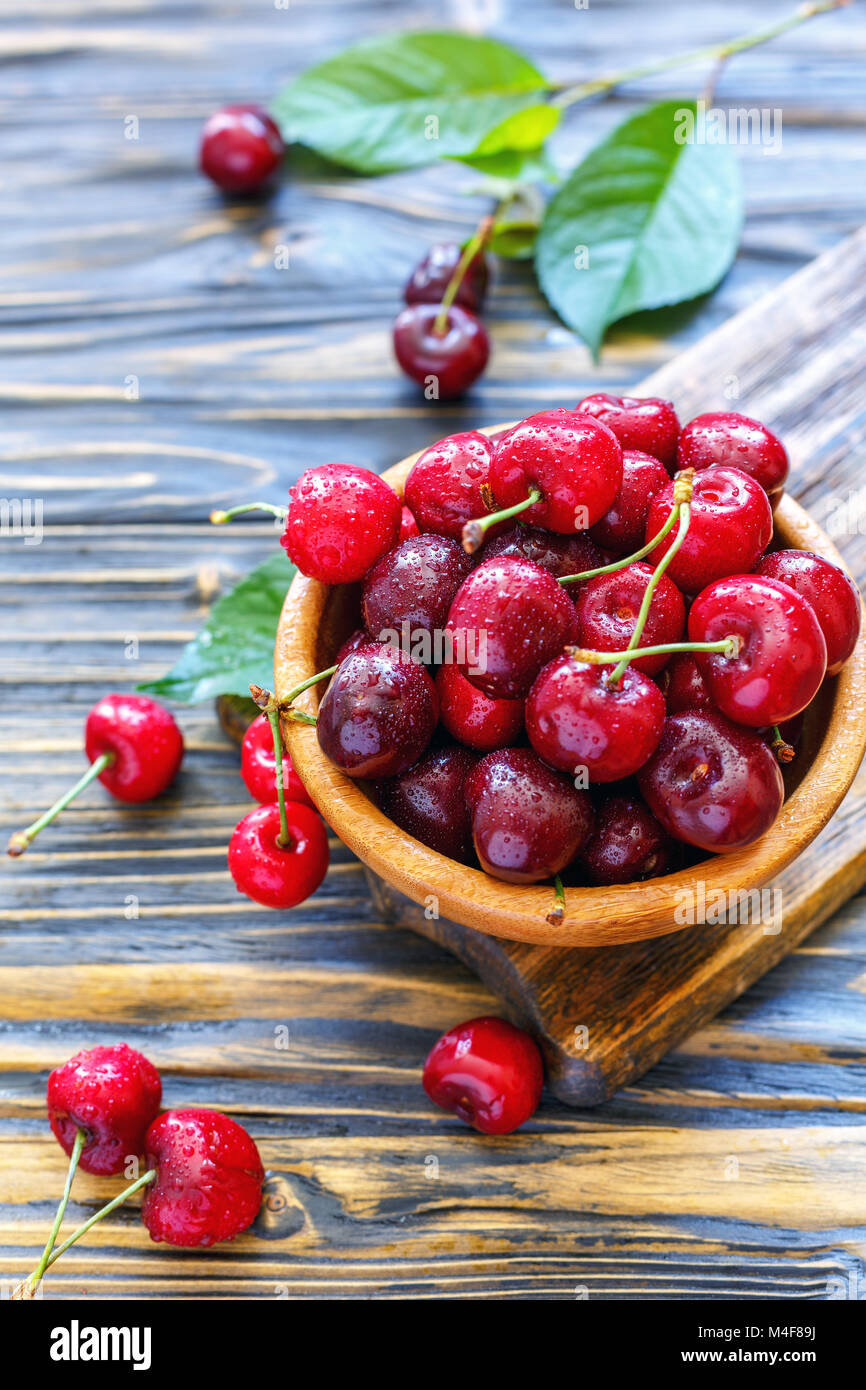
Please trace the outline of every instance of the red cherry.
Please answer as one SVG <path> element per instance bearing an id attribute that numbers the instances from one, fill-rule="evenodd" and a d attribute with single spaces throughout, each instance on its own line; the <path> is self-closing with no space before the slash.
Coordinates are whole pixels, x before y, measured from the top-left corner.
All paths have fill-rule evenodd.
<path id="1" fill-rule="evenodd" d="M 180 766 L 184 747 L 181 733 L 173 718 L 165 708 L 144 696 L 129 694 L 110 694 L 103 697 L 88 714 L 85 726 L 85 747 L 88 760 L 92 763 L 105 754 L 112 754 L 113 760 L 99 775 L 100 782 L 119 800 L 135 803 L 151 800 L 165 790 L 173 780 Z"/>
<path id="2" fill-rule="evenodd" d="M 485 542 L 482 554 L 484 559 L 505 555 L 522 557 L 547 570 L 556 578 L 583 572 L 600 567 L 607 563 L 609 557 L 584 533 L 568 535 L 557 534 L 540 528 L 517 523 Z M 570 591 L 574 597 L 574 585 Z"/>
<path id="3" fill-rule="evenodd" d="M 365 629 L 361 627 L 353 631 L 340 646 L 334 658 L 333 664 L 339 666 L 348 655 L 369 643 L 370 639 Z"/>
<path id="4" fill-rule="evenodd" d="M 604 800 L 598 809 L 595 829 L 583 849 L 580 857 L 590 883 L 601 887 L 638 881 L 666 873 L 671 859 L 671 842 L 666 832 L 644 803 L 637 796 L 611 795 Z"/>
<path id="5" fill-rule="evenodd" d="M 643 546 L 647 519 L 652 498 L 666 487 L 669 481 L 668 471 L 659 460 L 639 451 L 623 449 L 623 474 L 621 487 L 611 507 L 591 529 L 591 537 L 599 545 L 617 555 L 629 555 Z"/>
<path id="6" fill-rule="evenodd" d="M 528 1120 L 538 1107 L 543 1086 L 543 1068 L 540 1051 L 528 1034 L 502 1019 L 494 1017 L 479 1017 L 453 1028 L 439 1039 L 427 1057 L 423 1074 L 424 1089 L 433 1103 L 456 1115 L 468 1125 L 485 1134 L 508 1134 Z"/>
<path id="7" fill-rule="evenodd" d="M 690 652 L 680 652 L 673 656 L 664 671 L 662 685 L 665 695 L 668 714 L 674 714 L 689 709 L 714 709 L 713 701 L 694 654 Z"/>
<path id="8" fill-rule="evenodd" d="M 550 769 L 529 749 L 513 748 L 487 753 L 465 780 L 466 797 L 471 812 L 474 847 L 485 872 L 504 881 L 525 884 L 538 882 L 558 874 L 574 857 L 589 836 L 593 821 L 592 804 L 586 791 L 576 789 L 571 780 Z"/>
<path id="9" fill-rule="evenodd" d="M 774 506 L 782 494 L 789 469 L 788 455 L 780 439 L 760 422 L 735 412 L 711 412 L 697 416 L 684 426 L 678 443 L 678 468 L 691 467 L 698 471 L 718 465 L 731 466 L 752 477 L 765 490 Z"/>
<path id="10" fill-rule="evenodd" d="M 853 652 L 859 636 L 861 621 L 861 603 L 859 591 L 849 577 L 840 567 L 811 552 L 792 550 L 782 550 L 764 556 L 755 569 L 755 573 L 778 581 L 793 589 L 811 605 L 822 629 L 827 648 L 827 675 L 835 676 Z"/>
<path id="11" fill-rule="evenodd" d="M 508 555 L 483 561 L 464 581 L 453 602 L 446 629 L 452 634 L 455 661 L 464 676 L 490 698 L 513 700 L 525 695 L 540 669 L 576 634 L 575 606 L 551 574 L 531 562 Z"/>
<path id="12" fill-rule="evenodd" d="M 221 1113 L 204 1109 L 164 1111 L 149 1127 L 146 1146 L 148 1168 L 156 1170 L 156 1179 L 146 1188 L 140 1215 L 153 1240 L 180 1247 L 206 1247 L 232 1238 L 252 1225 L 260 1209 L 264 1171 L 254 1140 L 236 1121 Z"/>
<path id="13" fill-rule="evenodd" d="M 143 1055 L 123 1043 L 80 1051 L 49 1075 L 47 1091 L 48 1114 L 52 1131 L 66 1154 L 71 1155 L 78 1129 L 86 1131 L 87 1137 L 78 1163 L 88 1173 L 103 1176 L 121 1173 L 130 1159 L 140 1157 L 144 1151 L 146 1131 L 159 1110 L 162 1088 L 158 1071 Z"/>
<path id="14" fill-rule="evenodd" d="M 254 104 L 227 105 L 208 119 L 202 131 L 200 154 L 200 169 L 221 189 L 230 193 L 249 193 L 261 188 L 270 182 L 283 157 L 284 146 L 278 127 L 263 108 Z"/>
<path id="15" fill-rule="evenodd" d="M 775 758 L 760 736 L 711 711 L 689 710 L 667 718 L 658 748 L 637 775 L 641 792 L 658 821 L 676 838 L 706 850 L 721 853 L 737 850 L 755 841 L 769 829 L 781 808 L 784 796 L 783 779 Z"/>
<path id="16" fill-rule="evenodd" d="M 384 634 L 391 632 L 406 636 L 411 641 L 416 633 L 434 633 L 444 629 L 453 598 L 472 567 L 472 561 L 456 541 L 442 536 L 426 534 L 409 538 L 380 559 L 368 573 L 364 581 L 361 604 L 364 623 L 372 641 L 381 643 L 389 639 Z"/>
<path id="17" fill-rule="evenodd" d="M 578 645 L 586 649 L 604 652 L 623 651 L 629 646 L 643 598 L 654 572 L 651 565 L 637 562 L 621 570 L 597 576 L 583 584 L 575 602 L 578 624 Z M 680 641 L 685 628 L 686 614 L 682 595 L 665 573 L 658 580 L 638 647 L 660 645 Z M 632 661 L 632 667 L 653 676 L 662 669 L 669 658 L 665 653 Z"/>
<path id="18" fill-rule="evenodd" d="M 290 841 L 287 847 L 279 843 L 281 827 L 278 803 L 262 804 L 244 817 L 235 828 L 228 847 L 228 866 L 238 891 L 263 906 L 288 909 L 302 902 L 319 887 L 327 872 L 329 857 L 327 835 L 321 819 L 309 805 L 287 800 L 286 811 Z"/>
<path id="19" fill-rule="evenodd" d="M 263 717 L 252 720 L 243 739 L 241 757 L 241 775 L 245 785 L 251 796 L 260 803 L 266 804 L 277 801 L 276 764 L 271 726 L 268 720 Z M 288 753 L 283 753 L 283 785 L 287 799 L 315 807 L 300 778 L 294 769 Z"/>
<path id="20" fill-rule="evenodd" d="M 612 782 L 632 775 L 648 759 L 658 744 L 665 718 L 665 701 L 657 684 L 630 664 L 615 686 L 607 681 L 614 667 L 581 663 L 564 653 L 549 663 L 536 679 L 526 702 L 526 727 L 534 750 L 551 766 L 575 776 L 585 769 L 590 782 Z"/>
<path id="21" fill-rule="evenodd" d="M 715 705 L 732 720 L 754 727 L 779 724 L 805 708 L 818 690 L 826 670 L 826 645 L 815 613 L 808 602 L 786 584 L 756 575 L 735 575 L 712 583 L 698 597 L 690 609 L 688 628 L 690 642 L 716 642 L 733 635 L 738 641 L 737 655 L 697 652 L 695 657 Z"/>
<path id="22" fill-rule="evenodd" d="M 667 575 L 685 593 L 696 594 L 716 579 L 751 570 L 772 537 L 773 523 L 770 503 L 764 490 L 749 476 L 734 468 L 715 467 L 695 475 L 689 529 L 684 542 L 668 568 Z M 653 539 L 668 520 L 674 501 L 674 486 L 672 482 L 652 499 L 646 527 L 646 541 Z M 652 553 L 655 565 L 666 554 L 678 532 L 676 526 Z"/>
<path id="23" fill-rule="evenodd" d="M 343 771 L 354 778 L 378 780 L 396 776 L 415 763 L 428 747 L 438 720 L 438 699 L 433 682 L 425 668 L 399 649 L 383 644 L 369 643 L 347 656 L 340 664 L 320 705 L 317 721 L 317 738 L 324 753 Z"/>
<path id="24" fill-rule="evenodd" d="M 619 439 L 624 450 L 636 450 L 654 457 L 670 469 L 675 461 L 680 425 L 672 403 L 660 398 L 639 398 L 627 396 L 620 397 L 606 393 L 596 393 L 585 397 L 576 408 L 603 422 Z"/>
<path id="25" fill-rule="evenodd" d="M 454 663 L 443 663 L 437 670 L 435 682 L 440 702 L 440 720 L 450 734 L 462 744 L 474 750 L 485 753 L 514 744 L 522 733 L 524 718 L 524 701 L 520 699 L 491 699 L 463 676 Z"/>
<path id="26" fill-rule="evenodd" d="M 332 463 L 306 470 L 291 489 L 288 515 L 281 543 L 301 573 L 327 584 L 348 583 L 361 580 L 373 564 L 396 545 L 401 523 L 402 504 L 393 490 L 377 475 L 366 469 L 342 463 Z"/>
<path id="27" fill-rule="evenodd" d="M 416 303 L 410 305 L 399 314 L 393 328 L 394 351 L 399 365 L 406 375 L 424 387 L 432 399 L 451 399 L 464 393 L 486 367 L 490 352 L 490 342 L 482 321 L 455 303 L 446 311 L 444 332 L 438 332 L 435 326 L 441 310 L 437 304 Z"/>
<path id="28" fill-rule="evenodd" d="M 541 499 L 522 513 L 525 522 L 564 534 L 582 531 L 601 519 L 616 499 L 622 480 L 622 450 L 615 436 L 604 425 L 579 412 L 562 409 L 541 412 L 518 423 L 495 446 L 490 469 L 490 483 L 499 508 L 507 509 L 525 501 L 534 489 L 541 492 Z"/>
<path id="29" fill-rule="evenodd" d="M 405 304 L 425 303 L 440 305 L 464 252 L 457 243 L 435 244 L 414 270 L 407 283 L 404 292 Z M 458 287 L 455 298 L 457 304 L 475 314 L 481 310 L 486 294 L 488 279 L 488 266 L 483 252 L 479 252 L 469 264 Z"/>
<path id="30" fill-rule="evenodd" d="M 406 480 L 404 495 L 416 518 L 422 531 L 436 533 L 460 541 L 465 523 L 482 515 L 489 510 L 482 497 L 481 487 L 488 484 L 492 446 L 487 436 L 476 431 L 468 431 L 443 438 L 422 453 L 411 468 Z"/>
<path id="31" fill-rule="evenodd" d="M 420 534 L 420 529 L 414 516 L 408 507 L 404 505 L 401 511 L 401 518 L 400 529 L 398 537 L 398 544 L 405 540 Z"/>
<path id="32" fill-rule="evenodd" d="M 426 846 L 452 859 L 469 864 L 473 858 L 470 818 L 464 792 L 466 778 L 478 761 L 477 755 L 464 748 L 450 746 L 429 752 L 400 776 L 377 786 L 380 809 L 402 829 Z"/>

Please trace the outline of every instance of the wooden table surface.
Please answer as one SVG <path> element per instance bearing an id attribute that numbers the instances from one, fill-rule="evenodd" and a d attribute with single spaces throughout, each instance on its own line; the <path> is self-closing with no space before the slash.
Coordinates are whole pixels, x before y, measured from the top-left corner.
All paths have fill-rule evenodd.
<path id="1" fill-rule="evenodd" d="M 436 408 L 420 401 L 390 363 L 389 332 L 406 272 L 433 239 L 465 235 L 485 206 L 470 193 L 472 173 L 454 166 L 362 181 L 300 157 L 267 206 L 225 205 L 193 170 L 201 119 L 226 100 L 269 99 L 282 79 L 355 39 L 409 24 L 431 28 L 485 21 L 556 77 L 584 77 L 747 30 L 787 12 L 789 4 L 600 2 L 581 12 L 566 0 L 498 4 L 291 0 L 290 7 L 211 0 L 54 0 L 47 8 L 0 0 L 3 138 L 0 267 L 1 494 L 44 499 L 43 543 L 1 537 L 0 822 L 5 834 L 46 805 L 80 772 L 82 718 L 97 696 L 164 672 L 220 593 L 268 552 L 274 532 L 257 522 L 217 532 L 205 523 L 210 507 L 259 493 L 279 499 L 301 467 L 336 458 L 380 468 L 448 431 L 572 401 L 590 389 L 626 387 L 866 220 L 865 16 L 855 8 L 823 18 L 731 63 L 717 87 L 720 101 L 783 109 L 782 150 L 742 150 L 749 211 L 739 260 L 717 294 L 685 309 L 637 318 L 611 336 L 599 368 L 545 307 L 526 267 L 503 265 L 489 309 L 495 354 L 485 379 L 465 402 Z M 0 1276 L 21 1277 L 43 1244 L 66 1164 L 44 1120 L 46 1073 L 80 1046 L 127 1039 L 163 1069 L 166 1104 L 222 1106 L 251 1129 L 270 1171 L 265 1208 L 251 1234 L 205 1254 L 152 1247 L 133 1210 L 121 1211 L 57 1265 L 46 1295 L 112 1297 L 800 1298 L 865 1297 L 866 903 L 859 897 L 721 1017 L 602 1109 L 580 1113 L 545 1098 L 535 1119 L 512 1139 L 482 1139 L 426 1104 L 419 1067 L 438 1032 L 496 1003 L 462 965 L 427 942 L 377 922 L 358 863 L 336 843 L 328 878 L 313 899 L 287 914 L 260 910 L 236 893 L 224 867 L 228 835 L 250 805 L 210 705 L 179 710 L 189 751 L 178 783 L 159 805 L 121 810 L 97 786 L 0 879 Z M 705 69 L 649 81 L 572 114 L 555 147 L 565 164 L 650 95 L 695 94 Z M 115 1187 L 81 1176 L 69 1217 L 77 1221 Z M 279 246 L 289 247 L 289 269 L 274 268 Z"/>

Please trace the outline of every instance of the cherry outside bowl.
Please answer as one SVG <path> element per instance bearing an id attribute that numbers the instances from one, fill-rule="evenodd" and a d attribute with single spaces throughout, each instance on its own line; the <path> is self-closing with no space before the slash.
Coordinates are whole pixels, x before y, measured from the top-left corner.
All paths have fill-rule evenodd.
<path id="1" fill-rule="evenodd" d="M 339 837 L 381 880 L 437 915 L 491 935 L 533 944 L 594 947 L 655 937 L 684 929 L 675 916 L 685 890 L 703 880 L 708 901 L 714 891 L 737 892 L 760 888 L 790 864 L 820 832 L 840 804 L 857 771 L 866 748 L 866 637 L 862 633 L 857 647 L 839 676 L 826 682 L 807 713 L 804 738 L 796 760 L 786 769 L 786 801 L 776 822 L 760 840 L 740 852 L 706 859 L 691 868 L 636 884 L 603 888 L 567 887 L 564 920 L 553 926 L 545 919 L 553 904 L 552 885 L 520 886 L 499 881 L 438 854 L 403 832 L 372 803 L 363 786 L 337 769 L 320 750 L 314 727 L 283 720 L 283 731 L 292 761 L 320 812 Z M 276 693 L 282 697 L 312 674 L 330 665 L 341 641 L 359 624 L 359 585 L 329 587 L 298 574 L 289 589 L 279 624 L 275 656 Z M 837 563 L 843 563 L 831 541 L 796 502 L 785 494 L 775 513 L 776 545 L 811 550 Z M 402 496 L 405 480 L 417 454 L 385 471 L 384 478 Z M 305 692 L 295 703 L 298 709 L 314 715 L 326 687 L 322 684 Z M 508 426 L 495 426 L 483 431 L 493 435 Z"/>

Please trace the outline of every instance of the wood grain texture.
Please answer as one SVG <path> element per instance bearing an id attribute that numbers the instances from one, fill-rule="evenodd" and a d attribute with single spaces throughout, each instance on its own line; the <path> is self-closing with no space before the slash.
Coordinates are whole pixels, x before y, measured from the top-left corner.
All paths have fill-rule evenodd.
<path id="1" fill-rule="evenodd" d="M 253 484 L 277 498 L 303 465 L 337 458 L 381 468 L 468 420 L 494 420 L 639 381 L 866 220 L 862 10 L 855 6 L 729 64 L 717 88 L 721 101 L 782 107 L 785 137 L 778 156 L 742 149 L 749 215 L 738 261 L 715 295 L 677 311 L 642 316 L 617 328 L 597 371 L 580 343 L 552 319 L 524 266 L 502 266 L 490 304 L 492 368 L 467 401 L 430 411 L 390 365 L 389 329 L 405 275 L 433 238 L 464 235 L 485 208 L 469 171 L 449 168 L 363 181 L 302 158 L 269 205 L 225 206 L 191 169 L 199 122 L 225 100 L 267 99 L 280 81 L 353 40 L 397 27 L 471 24 L 476 5 L 294 0 L 289 9 L 211 0 L 56 0 L 47 8 L 0 0 L 4 143 L 0 268 L 0 495 L 44 498 L 46 533 L 39 547 L 0 535 L 0 822 L 8 833 L 81 771 L 81 722 L 99 693 L 161 674 L 223 590 L 267 553 L 274 532 L 258 522 L 214 532 L 203 521 L 210 507 L 243 497 Z M 826 1299 L 866 1288 L 866 1204 L 860 1179 L 866 1103 L 866 912 L 862 895 L 652 1071 L 594 1112 L 569 1110 L 547 1093 L 536 1117 L 514 1140 L 486 1142 L 428 1106 L 418 1083 L 424 1055 L 441 1029 L 498 1004 L 458 960 L 415 934 L 384 926 L 356 860 L 335 841 L 329 877 L 309 903 L 279 917 L 240 898 L 225 871 L 225 843 L 248 802 L 230 745 L 209 707 L 179 710 L 189 752 L 178 783 L 157 806 L 124 810 L 95 787 L 23 860 L 0 869 L 0 1276 L 21 1277 L 42 1247 L 62 1179 L 63 1159 L 44 1122 L 45 1074 L 81 1045 L 128 1039 L 162 1067 L 166 1104 L 224 1106 L 253 1132 L 270 1170 L 267 1204 L 250 1234 L 205 1254 L 152 1247 L 134 1212 L 120 1212 L 56 1267 L 46 1296 L 125 1298 L 275 1298 Z M 636 0 L 606 0 L 581 13 L 560 0 L 503 1 L 490 25 L 556 77 L 584 76 L 746 30 L 788 11 L 790 2 L 670 4 L 651 13 Z M 694 94 L 707 75 L 701 68 L 645 83 L 575 113 L 558 138 L 558 158 L 568 163 L 649 95 Z M 813 439 L 827 467 L 848 370 L 824 416 L 808 421 L 796 492 L 816 516 L 825 485 L 810 456 Z M 88 1177 L 75 1186 L 69 1225 L 93 1210 L 106 1188 Z M 289 271 L 275 269 L 273 247 L 290 246 Z M 123 138 L 126 115 L 139 115 L 139 141 Z M 842 541 L 858 573 L 862 538 Z M 784 379 L 761 384 L 769 395 L 786 392 Z"/>

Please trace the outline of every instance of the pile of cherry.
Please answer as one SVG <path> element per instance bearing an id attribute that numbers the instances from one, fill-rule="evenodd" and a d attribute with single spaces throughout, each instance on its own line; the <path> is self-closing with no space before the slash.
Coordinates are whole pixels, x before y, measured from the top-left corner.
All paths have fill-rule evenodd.
<path id="1" fill-rule="evenodd" d="M 283 544 L 302 572 L 328 583 L 362 581 L 361 625 L 317 679 L 331 678 L 316 720 L 319 746 L 344 773 L 368 783 L 385 814 L 424 845 L 505 881 L 528 885 L 564 875 L 572 884 L 622 884 L 668 872 L 687 854 L 737 851 L 765 833 L 780 812 L 784 791 L 779 761 L 792 757 L 803 712 L 827 676 L 835 676 L 855 647 L 860 625 L 859 593 L 843 570 L 814 553 L 768 548 L 789 462 L 781 440 L 757 421 L 735 413 L 702 414 L 681 428 L 670 401 L 598 395 L 569 408 L 535 414 L 492 440 L 476 431 L 445 437 L 419 457 L 406 479 L 404 507 L 382 478 L 348 465 L 327 465 L 305 472 L 291 492 Z M 282 713 L 311 722 L 292 708 L 293 691 Z"/>

